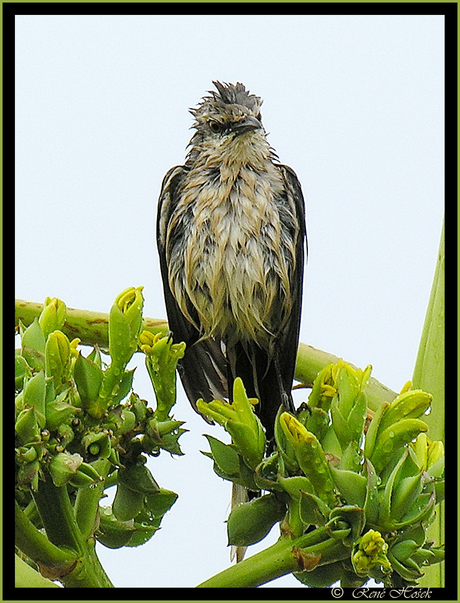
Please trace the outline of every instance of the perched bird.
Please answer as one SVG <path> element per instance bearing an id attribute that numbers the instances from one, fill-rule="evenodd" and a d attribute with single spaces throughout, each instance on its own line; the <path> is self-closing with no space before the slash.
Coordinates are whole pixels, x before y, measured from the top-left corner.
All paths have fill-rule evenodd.
<path id="1" fill-rule="evenodd" d="M 187 347 L 178 372 L 192 406 L 200 397 L 206 401 L 231 399 L 234 378 L 241 377 L 249 397 L 260 399 L 255 409 L 266 431 L 267 439 L 272 438 L 275 418 L 281 403 L 288 410 L 294 410 L 291 393 L 298 345 L 306 232 L 304 201 L 300 184 L 293 170 L 281 164 L 267 140 L 260 113 L 262 99 L 248 92 L 243 84 L 228 84 L 215 81 L 216 91 L 210 91 L 191 112 L 196 120 L 185 164 L 171 168 L 163 180 L 158 209 L 157 237 L 168 322 L 175 342 L 185 341 Z"/>

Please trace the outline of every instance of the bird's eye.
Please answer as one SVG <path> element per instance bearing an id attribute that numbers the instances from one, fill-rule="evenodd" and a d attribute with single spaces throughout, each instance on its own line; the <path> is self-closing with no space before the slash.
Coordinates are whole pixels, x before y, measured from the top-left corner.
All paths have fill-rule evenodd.
<path id="1" fill-rule="evenodd" d="M 223 131 L 223 125 L 220 123 L 216 121 L 211 121 L 209 125 L 210 128 L 213 133 L 218 133 L 222 131 Z"/>

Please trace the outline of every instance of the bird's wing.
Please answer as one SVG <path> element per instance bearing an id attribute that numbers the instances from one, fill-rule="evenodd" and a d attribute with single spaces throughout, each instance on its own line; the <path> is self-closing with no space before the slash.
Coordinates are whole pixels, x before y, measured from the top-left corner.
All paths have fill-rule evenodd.
<path id="1" fill-rule="evenodd" d="M 164 292 L 164 296 L 169 326 L 174 342 L 185 342 L 187 347 L 184 358 L 179 362 L 179 373 L 187 396 L 196 410 L 195 402 L 201 397 L 208 402 L 214 399 L 221 399 L 227 396 L 227 367 L 225 358 L 218 343 L 212 340 L 200 340 L 200 333 L 186 318 L 181 311 L 170 289 L 168 277 L 168 269 L 166 257 L 166 234 L 168 223 L 178 201 L 178 187 L 188 171 L 185 166 L 178 166 L 169 170 L 164 179 L 159 199 L 157 221 L 157 241 Z"/>
<path id="2" fill-rule="evenodd" d="M 296 220 L 299 226 L 299 233 L 296 244 L 296 261 L 292 284 L 293 305 L 290 317 L 285 326 L 279 340 L 279 356 L 278 360 L 282 377 L 286 392 L 290 393 L 294 376 L 298 346 L 301 315 L 303 281 L 304 263 L 307 253 L 307 244 L 305 210 L 305 204 L 300 183 L 294 171 L 287 166 L 281 165 L 280 168 L 284 177 L 287 194 L 294 202 L 296 214 Z"/>

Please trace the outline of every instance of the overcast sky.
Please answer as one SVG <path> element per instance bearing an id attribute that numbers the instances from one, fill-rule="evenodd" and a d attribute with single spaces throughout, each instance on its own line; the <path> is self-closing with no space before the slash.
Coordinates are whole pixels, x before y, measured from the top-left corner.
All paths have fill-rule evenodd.
<path id="1" fill-rule="evenodd" d="M 183 162 L 193 119 L 188 112 L 212 86 L 212 80 L 241 83 L 263 98 L 262 119 L 282 163 L 292 166 L 301 181 L 306 201 L 309 256 L 305 279 L 301 340 L 360 366 L 373 365 L 375 377 L 397 391 L 411 378 L 433 276 L 444 211 L 444 58 L 444 20 L 443 16 L 154 15 L 150 16 L 18 16 L 16 23 L 16 297 L 38 302 L 55 295 L 72 307 L 108 312 L 116 295 L 129 286 L 144 286 L 146 316 L 165 318 L 155 238 L 156 207 L 161 181 L 168 168 Z M 229 565 L 225 526 L 231 486 L 213 474 L 211 462 L 198 452 L 208 448 L 203 432 L 223 439 L 220 427 L 210 427 L 193 412 L 180 389 L 175 415 L 192 430 L 181 439 L 186 457 L 171 459 L 166 453 L 148 463 L 159 484 L 180 494 L 178 501 L 164 521 L 161 530 L 144 547 L 114 551 L 98 547 L 101 559 L 115 586 L 194 586 Z M 153 395 L 139 355 L 134 390 L 150 401 Z M 291 575 L 274 582 L 271 586 L 299 586 Z M 260 550 L 277 539 L 276 528 L 264 543 L 250 550 Z"/>

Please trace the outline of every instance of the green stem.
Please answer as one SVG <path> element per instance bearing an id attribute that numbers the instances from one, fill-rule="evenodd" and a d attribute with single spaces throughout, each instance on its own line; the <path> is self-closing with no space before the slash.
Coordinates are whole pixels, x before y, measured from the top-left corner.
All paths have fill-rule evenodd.
<path id="1" fill-rule="evenodd" d="M 92 538 L 86 542 L 84 555 L 80 558 L 79 562 L 73 571 L 61 579 L 66 588 L 113 588 L 113 585 L 101 564 L 95 550 L 95 540 Z"/>
<path id="2" fill-rule="evenodd" d="M 50 541 L 57 546 L 69 548 L 79 555 L 83 552 L 83 541 L 78 526 L 66 486 L 59 487 L 55 487 L 48 473 L 45 480 L 40 481 L 38 491 L 34 495 L 35 500 L 47 535 Z"/>
<path id="3" fill-rule="evenodd" d="M 317 349 L 304 343 L 299 343 L 295 374 L 295 379 L 308 387 L 312 387 L 315 378 L 322 369 L 329 364 L 336 364 L 339 359 L 337 356 Z M 382 384 L 376 379 L 371 376 L 366 391 L 367 403 L 369 408 L 375 411 L 384 401 L 391 402 L 398 395 L 394 391 Z"/>
<path id="4" fill-rule="evenodd" d="M 109 314 L 103 313 L 67 308 L 66 316 L 66 320 L 62 330 L 71 340 L 78 337 L 84 345 L 92 345 L 96 344 L 103 349 L 108 349 L 108 332 Z M 18 325 L 20 320 L 26 327 L 33 323 L 34 318 L 39 317 L 43 308 L 42 304 L 16 299 L 15 304 L 15 324 Z M 168 326 L 166 321 L 159 319 L 144 318 L 142 328 L 155 334 L 159 333 L 168 334 Z"/>
<path id="5" fill-rule="evenodd" d="M 38 565 L 52 568 L 61 573 L 66 573 L 75 563 L 77 557 L 74 552 L 61 548 L 50 542 L 46 536 L 37 529 L 20 508 L 17 502 L 15 502 L 15 543 L 18 548 L 31 559 L 35 561 Z"/>
<path id="6" fill-rule="evenodd" d="M 103 349 L 108 349 L 108 314 L 92 312 L 67 308 L 67 315 L 63 330 L 69 338 L 79 337 L 83 344 L 92 345 L 96 343 Z M 318 373 L 327 365 L 339 361 L 337 356 L 314 348 L 306 344 L 300 343 L 298 353 L 295 375 L 295 379 L 309 387 L 311 387 Z M 383 401 L 392 401 L 397 394 L 373 378 L 371 378 L 367 389 L 368 406 L 375 411 Z M 44 305 L 22 300 L 16 300 L 15 307 L 15 313 L 16 325 L 20 319 L 25 326 L 30 325 L 39 315 Z M 168 330 L 168 325 L 166 321 L 160 319 L 144 318 L 143 328 L 155 334 L 160 333 L 166 334 Z"/>
<path id="7" fill-rule="evenodd" d="M 294 540 L 287 537 L 281 537 L 276 543 L 264 550 L 223 571 L 198 585 L 198 588 L 256 587 L 293 572 L 310 571 L 319 565 L 324 565 L 350 556 L 350 550 L 345 548 L 341 542 L 329 537 L 326 528 L 318 528 L 312 532 Z"/>
<path id="8" fill-rule="evenodd" d="M 106 486 L 105 482 L 101 482 L 92 487 L 79 488 L 77 492 L 74 510 L 79 530 L 84 540 L 89 539 L 94 533 L 97 521 L 99 502 L 103 491 Z M 109 460 L 100 459 L 91 463 L 102 477 L 106 477 L 112 465 Z"/>
<path id="9" fill-rule="evenodd" d="M 95 551 L 95 542 L 92 536 L 84 537 L 80 529 L 66 486 L 60 487 L 55 487 L 49 475 L 47 475 L 47 480 L 40 481 L 38 491 L 35 495 L 35 500 L 47 535 L 52 544 L 60 548 L 74 551 L 78 558 L 70 572 L 54 572 L 54 568 L 47 567 L 45 576 L 60 580 L 67 587 L 113 587 L 111 582 L 100 563 Z M 87 533 L 90 521 L 89 515 L 80 514 L 82 525 Z"/>

